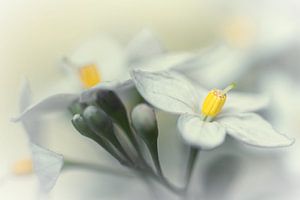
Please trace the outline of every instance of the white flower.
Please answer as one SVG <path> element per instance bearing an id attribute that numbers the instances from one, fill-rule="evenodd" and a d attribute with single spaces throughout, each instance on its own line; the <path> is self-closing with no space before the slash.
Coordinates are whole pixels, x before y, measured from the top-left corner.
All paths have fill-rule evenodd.
<path id="1" fill-rule="evenodd" d="M 20 116 L 14 120 L 17 121 L 28 116 L 32 115 L 36 116 L 45 113 L 60 111 L 65 111 L 72 102 L 80 97 L 81 101 L 90 101 L 96 91 L 106 89 L 113 90 L 120 93 L 131 89 L 135 86 L 130 79 L 129 73 L 129 69 L 141 67 L 153 70 L 158 70 L 170 68 L 174 66 L 182 68 L 188 60 L 194 58 L 195 54 L 183 53 L 165 54 L 164 49 L 154 35 L 149 30 L 143 30 L 124 48 L 113 40 L 107 37 L 99 37 L 92 39 L 81 45 L 66 57 L 66 62 L 63 62 L 62 65 L 72 79 L 67 79 L 57 85 L 55 94 L 48 97 L 26 108 Z M 64 88 L 70 83 L 71 87 Z"/>
<path id="2" fill-rule="evenodd" d="M 164 50 L 160 43 L 156 38 L 154 34 L 148 30 L 143 30 L 131 41 L 124 47 L 113 39 L 108 36 L 103 35 L 99 35 L 96 37 L 90 39 L 81 44 L 63 58 L 61 65 L 77 84 L 80 89 L 80 85 L 85 88 L 89 88 L 103 82 L 127 80 L 129 77 L 129 66 L 137 65 L 145 60 L 151 59 L 160 55 L 163 54 Z"/>
<path id="3" fill-rule="evenodd" d="M 29 140 L 29 145 L 31 152 L 32 166 L 29 159 L 25 162 L 20 162 L 18 167 L 18 171 L 14 171 L 16 173 L 20 172 L 23 173 L 27 170 L 31 173 L 31 165 L 34 171 L 37 176 L 40 183 L 40 188 L 42 193 L 48 193 L 53 188 L 62 168 L 63 164 L 63 156 L 40 146 L 36 143 L 40 143 L 39 133 L 40 135 L 40 125 L 38 121 L 32 116 L 24 117 L 21 121 L 23 125 Z M 25 80 L 22 85 L 20 100 L 20 107 L 21 111 L 28 107 L 31 101 L 29 84 Z"/>
<path id="4" fill-rule="evenodd" d="M 205 95 L 209 92 L 204 89 L 199 87 L 195 88 L 185 77 L 175 72 L 162 72 L 158 73 L 152 72 L 147 72 L 139 70 L 133 70 L 132 77 L 138 90 L 145 99 L 154 106 L 162 110 L 173 113 L 180 114 L 178 121 L 178 128 L 184 140 L 191 145 L 199 147 L 203 149 L 211 149 L 220 145 L 224 140 L 227 132 L 231 136 L 247 144 L 263 147 L 275 147 L 286 146 L 292 144 L 293 140 L 283 135 L 276 132 L 271 125 L 258 115 L 253 112 L 266 106 L 268 102 L 266 98 L 258 95 L 254 95 L 238 93 L 231 93 L 228 96 L 228 102 L 225 103 L 227 97 L 226 93 L 232 88 L 227 88 L 223 91 L 219 90 L 212 90 L 205 99 Z"/>

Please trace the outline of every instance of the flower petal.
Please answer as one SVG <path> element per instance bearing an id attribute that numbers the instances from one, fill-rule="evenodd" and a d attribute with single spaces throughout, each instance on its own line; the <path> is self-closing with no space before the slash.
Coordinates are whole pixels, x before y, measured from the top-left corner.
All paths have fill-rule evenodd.
<path id="1" fill-rule="evenodd" d="M 45 113 L 48 113 L 58 111 L 66 111 L 67 107 L 75 100 L 78 99 L 78 95 L 74 94 L 57 94 L 46 98 L 43 100 L 31 106 L 25 110 L 24 111 L 21 115 L 17 117 L 12 119 L 12 121 L 16 122 L 24 119 L 29 116 L 33 116 Z"/>
<path id="2" fill-rule="evenodd" d="M 212 87 L 222 87 L 227 84 L 236 81 L 242 74 L 246 72 L 249 67 L 249 60 L 244 53 L 245 52 L 238 51 L 225 45 L 221 44 L 216 46 L 206 48 L 200 52 L 196 58 L 189 63 L 187 67 L 182 69 L 181 71 L 186 73 L 188 77 L 192 78 L 195 81 L 209 88 Z"/>
<path id="3" fill-rule="evenodd" d="M 70 54 L 65 57 L 72 66 L 70 67 L 80 67 L 84 66 L 88 64 L 95 64 L 98 66 L 99 72 L 103 81 L 110 81 L 118 79 L 120 77 L 122 77 L 127 70 L 126 65 L 126 58 L 125 49 L 118 43 L 113 39 L 108 36 L 104 35 L 100 35 L 96 37 L 91 38 L 80 45 L 76 48 Z M 77 71 L 74 72 L 77 73 Z"/>
<path id="4" fill-rule="evenodd" d="M 28 116 L 30 117 L 27 117 L 22 120 L 22 124 L 29 139 L 29 141 L 36 143 L 40 143 L 41 142 L 41 138 L 40 135 L 39 135 L 42 124 L 41 120 L 38 118 L 32 116 Z M 24 79 L 21 85 L 20 98 L 20 105 L 19 107 L 21 112 L 23 112 L 31 103 L 31 92 L 29 83 L 27 79 Z"/>
<path id="5" fill-rule="evenodd" d="M 219 123 L 221 123 L 226 129 L 228 133 L 233 137 L 247 144 L 262 147 L 281 147 L 290 145 L 295 141 L 288 137 L 275 131 L 270 124 L 258 115 L 251 113 L 244 113 L 239 115 L 225 116 L 217 119 Z"/>
<path id="6" fill-rule="evenodd" d="M 211 149 L 216 147 L 223 143 L 225 138 L 226 133 L 225 132 L 225 128 L 218 123 L 216 122 L 206 122 L 201 119 L 200 116 L 185 114 L 186 115 L 181 115 L 179 119 L 178 120 L 178 127 L 184 140 L 189 144 L 195 146 L 199 147 L 202 149 Z"/>
<path id="7" fill-rule="evenodd" d="M 149 72 L 138 70 L 137 69 L 132 71 L 132 77 L 135 84 L 138 90 L 143 97 L 150 103 L 154 106 L 162 110 L 173 113 L 192 113 L 197 109 L 198 105 L 198 95 L 195 89 L 187 79 L 183 76 L 175 72 L 168 71 L 158 72 Z"/>
<path id="8" fill-rule="evenodd" d="M 151 59 L 146 60 L 143 62 L 130 66 L 133 68 L 139 68 L 143 70 L 155 72 L 153 71 L 161 71 L 171 69 L 180 69 L 183 71 L 188 65 L 191 60 L 194 59 L 195 55 L 191 53 L 185 52 L 180 52 L 178 53 L 169 53 L 157 56 Z"/>
<path id="9" fill-rule="evenodd" d="M 23 112 L 31 103 L 31 91 L 28 80 L 25 78 L 22 82 L 21 86 L 20 95 L 20 99 L 19 106 L 20 112 Z"/>
<path id="10" fill-rule="evenodd" d="M 227 100 L 224 106 L 222 113 L 228 113 L 247 112 L 256 111 L 261 109 L 265 107 L 269 104 L 269 100 L 268 96 L 264 95 L 256 94 L 245 93 L 235 92 L 230 92 L 228 95 Z"/>
<path id="11" fill-rule="evenodd" d="M 165 50 L 161 43 L 154 33 L 147 29 L 144 29 L 133 38 L 129 43 L 127 47 L 127 53 L 129 65 L 133 63 L 137 63 L 155 56 L 162 54 Z"/>
<path id="12" fill-rule="evenodd" d="M 33 165 L 35 172 L 37 175 L 40 182 L 40 185 L 43 192 L 48 193 L 54 186 L 61 171 L 63 164 L 63 156 L 47 149 L 41 147 L 33 143 L 30 143 L 30 145 L 32 153 Z"/>

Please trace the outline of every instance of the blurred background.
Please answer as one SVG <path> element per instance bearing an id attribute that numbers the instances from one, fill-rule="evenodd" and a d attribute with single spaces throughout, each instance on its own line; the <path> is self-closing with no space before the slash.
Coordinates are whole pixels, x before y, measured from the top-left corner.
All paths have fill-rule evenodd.
<path id="1" fill-rule="evenodd" d="M 36 180 L 29 177 L 5 177 L 7 167 L 15 161 L 29 156 L 26 137 L 21 126 L 10 122 L 10 118 L 19 113 L 18 106 L 19 90 L 22 78 L 26 76 L 30 82 L 34 96 L 36 100 L 46 96 L 47 90 L 65 77 L 58 66 L 59 59 L 75 46 L 96 35 L 102 33 L 108 34 L 124 45 L 138 32 L 146 28 L 155 32 L 168 51 L 193 51 L 214 45 L 222 41 L 238 52 L 245 53 L 251 59 L 247 67 L 237 69 L 244 72 L 239 78 L 241 85 L 240 89 L 246 91 L 265 92 L 272 95 L 273 99 L 270 112 L 262 113 L 281 131 L 300 139 L 299 113 L 300 91 L 299 79 L 300 71 L 300 48 L 299 44 L 300 4 L 297 0 L 255 0 L 251 1 L 241 0 L 165 0 L 161 1 L 139 0 L 125 0 L 121 1 L 107 0 L 22 0 L 8 1 L 0 0 L 0 85 L 1 89 L 0 108 L 0 170 L 0 199 L 6 200 L 15 199 L 35 199 L 37 187 Z M 300 149 L 297 143 L 291 149 L 276 150 L 276 161 L 270 161 L 269 166 L 279 165 L 280 172 L 276 171 L 269 174 L 266 179 L 278 183 L 274 188 L 280 185 L 279 195 L 271 198 L 260 196 L 243 197 L 237 196 L 231 199 L 299 199 L 300 167 L 299 155 Z M 89 179 L 80 179 L 68 174 L 66 178 L 62 178 L 54 190 L 53 199 L 85 199 L 77 192 L 70 192 L 81 185 L 87 194 L 94 193 L 96 189 L 89 189 L 88 185 L 82 186 Z M 57 144 L 55 148 L 71 155 L 75 153 L 79 157 L 85 157 L 86 153 L 95 150 L 86 148 L 89 144 L 82 145 L 77 138 L 59 138 L 59 132 L 49 137 L 52 142 Z M 262 163 L 266 163 L 265 159 L 261 158 L 252 163 L 250 159 L 245 162 L 250 165 L 250 169 L 246 172 L 248 178 L 267 173 L 269 168 L 257 169 L 262 171 L 254 171 Z M 236 191 L 231 189 L 232 193 L 245 190 L 251 186 L 244 182 L 237 184 Z M 54 121 L 49 126 L 49 131 L 60 126 L 67 126 Z M 227 69 L 223 67 L 218 73 L 226 73 Z M 273 180 L 279 173 L 282 180 Z M 85 151 L 76 149 L 78 143 Z M 70 129 L 70 127 L 64 127 L 60 130 Z M 271 187 L 267 181 L 265 187 Z M 251 155 L 256 154 L 249 150 Z M 109 200 L 109 195 L 105 194 Z"/>

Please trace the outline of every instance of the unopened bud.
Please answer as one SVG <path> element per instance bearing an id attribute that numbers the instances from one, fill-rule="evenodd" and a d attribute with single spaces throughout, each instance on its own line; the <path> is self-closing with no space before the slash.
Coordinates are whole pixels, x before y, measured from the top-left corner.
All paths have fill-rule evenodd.
<path id="1" fill-rule="evenodd" d="M 145 104 L 138 104 L 133 110 L 131 115 L 132 117 L 132 121 L 133 125 L 136 130 L 141 136 L 146 143 L 148 142 L 152 143 L 157 140 L 158 134 L 157 122 L 154 110 L 149 106 Z"/>

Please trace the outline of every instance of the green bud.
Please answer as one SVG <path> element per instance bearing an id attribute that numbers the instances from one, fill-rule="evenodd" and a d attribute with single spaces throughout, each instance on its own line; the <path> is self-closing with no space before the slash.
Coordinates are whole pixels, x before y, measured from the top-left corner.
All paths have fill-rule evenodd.
<path id="1" fill-rule="evenodd" d="M 135 147 L 138 148 L 138 144 L 135 137 L 132 132 L 130 125 L 130 121 L 129 121 L 126 109 L 124 105 L 121 100 L 115 92 L 111 90 L 101 90 L 97 95 L 96 104 L 103 109 L 103 111 L 111 117 L 114 121 L 117 124 L 121 127 L 126 135 Z"/>
<path id="2" fill-rule="evenodd" d="M 81 103 L 77 100 L 78 101 L 73 102 L 69 107 L 70 112 L 74 115 L 77 114 L 82 114 L 84 110 L 87 106 L 87 104 L 85 103 Z"/>
<path id="3" fill-rule="evenodd" d="M 91 105 L 86 108 L 83 113 L 83 116 L 87 123 L 90 128 L 99 136 L 107 138 L 109 140 L 113 137 L 114 137 L 113 125 L 112 121 L 108 115 L 103 111 L 95 106 L 93 106 Z"/>
<path id="4" fill-rule="evenodd" d="M 109 142 L 116 147 L 118 151 L 122 153 L 122 155 L 126 157 L 130 162 L 130 157 L 123 148 L 117 137 L 116 137 L 114 128 L 113 123 L 110 117 L 102 110 L 101 109 L 91 105 L 87 107 L 83 113 L 83 116 L 86 121 L 88 125 L 98 136 L 103 137 Z"/>
<path id="5" fill-rule="evenodd" d="M 145 104 L 138 104 L 133 110 L 131 115 L 132 117 L 132 122 L 135 129 L 140 135 L 146 143 L 156 143 L 158 137 L 158 133 L 157 122 L 155 114 L 154 109 L 149 106 Z"/>
<path id="6" fill-rule="evenodd" d="M 162 175 L 162 172 L 159 159 L 158 152 L 157 140 L 158 138 L 158 131 L 157 122 L 155 114 L 154 109 L 149 106 L 146 104 L 138 104 L 133 110 L 131 114 L 131 115 L 133 126 L 136 131 L 141 137 L 147 146 L 151 155 L 152 159 L 159 174 Z"/>
<path id="7" fill-rule="evenodd" d="M 72 123 L 73 125 L 80 134 L 91 139 L 101 146 L 109 153 L 121 163 L 126 165 L 126 161 L 120 156 L 104 138 L 100 137 L 92 130 L 90 128 L 83 117 L 79 114 L 75 114 L 72 119 Z"/>

